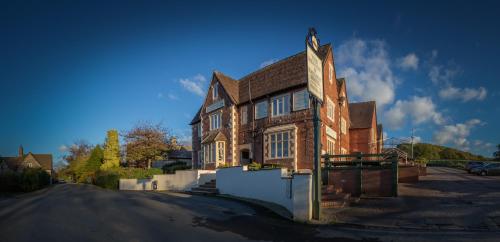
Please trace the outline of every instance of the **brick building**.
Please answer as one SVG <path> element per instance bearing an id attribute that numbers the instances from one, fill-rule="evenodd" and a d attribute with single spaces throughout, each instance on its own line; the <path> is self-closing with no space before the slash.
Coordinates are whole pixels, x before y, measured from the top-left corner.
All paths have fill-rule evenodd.
<path id="1" fill-rule="evenodd" d="M 373 101 L 366 102 L 354 103 L 349 104 L 351 125 L 349 129 L 350 137 L 350 152 L 375 153 L 381 153 L 382 151 L 383 140 L 382 133 L 382 125 L 377 123 L 376 103 Z"/>
<path id="2" fill-rule="evenodd" d="M 306 53 L 303 51 L 247 75 L 237 80 L 217 71 L 213 73 L 206 98 L 190 124 L 192 128 L 193 167 L 203 169 L 214 169 L 223 165 L 241 165 L 253 162 L 265 164 L 279 164 L 294 170 L 313 168 L 313 115 L 307 85 Z M 323 76 L 324 96 L 320 111 L 321 123 L 321 141 L 322 153 L 339 154 L 351 153 L 351 122 L 350 107 L 346 87 L 347 83 L 344 78 L 336 78 L 333 52 L 330 43 L 319 47 L 319 56 L 323 61 Z M 370 142 L 356 139 L 355 143 Z M 362 134 L 359 139 L 367 139 Z M 377 124 L 375 115 L 373 121 Z"/>

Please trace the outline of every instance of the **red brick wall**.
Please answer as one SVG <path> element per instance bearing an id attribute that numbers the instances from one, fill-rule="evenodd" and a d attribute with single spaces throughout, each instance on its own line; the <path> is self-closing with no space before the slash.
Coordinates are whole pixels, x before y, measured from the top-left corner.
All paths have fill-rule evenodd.
<path id="1" fill-rule="evenodd" d="M 388 169 L 372 170 L 364 169 L 362 173 L 362 182 L 363 180 L 362 190 L 364 195 L 373 196 L 392 196 L 392 172 L 390 168 Z M 354 196 L 359 196 L 359 183 L 360 179 L 359 174 L 359 169 L 355 168 L 350 169 L 342 169 L 337 170 L 329 171 L 328 184 L 330 185 L 334 185 L 335 188 L 342 188 L 342 192 L 350 194 Z"/>

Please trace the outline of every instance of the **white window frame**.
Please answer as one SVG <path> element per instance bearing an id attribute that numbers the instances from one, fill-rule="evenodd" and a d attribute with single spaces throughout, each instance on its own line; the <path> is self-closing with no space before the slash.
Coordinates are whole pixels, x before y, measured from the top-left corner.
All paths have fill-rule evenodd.
<path id="1" fill-rule="evenodd" d="M 307 90 L 308 89 L 302 89 L 302 90 L 294 92 L 293 95 L 293 102 L 292 100 L 293 107 L 293 111 L 296 111 L 308 109 L 310 106 L 309 94 Z M 299 95 L 303 95 L 304 97 L 304 101 L 306 102 L 304 106 L 300 105 L 296 105 L 296 101 L 297 101 Z"/>
<path id="2" fill-rule="evenodd" d="M 255 104 L 254 111 L 254 118 L 255 120 L 264 118 L 268 116 L 268 102 L 267 100 L 263 100 L 263 101 L 258 102 Z M 258 116 L 259 114 L 259 106 L 260 106 L 265 109 L 265 115 L 263 116 Z"/>
<path id="3" fill-rule="evenodd" d="M 335 115 L 335 106 L 333 101 L 328 97 L 327 98 L 327 117 L 332 121 L 334 121 Z"/>
<path id="4" fill-rule="evenodd" d="M 335 155 L 335 139 L 329 136 L 327 136 L 327 153 L 330 155 Z"/>
<path id="5" fill-rule="evenodd" d="M 242 125 L 247 124 L 248 120 L 248 106 L 246 105 L 241 107 L 241 114 L 240 112 L 241 116 L 241 123 Z"/>
<path id="6" fill-rule="evenodd" d="M 273 97 L 271 100 L 271 116 L 273 117 L 277 117 L 286 115 L 290 113 L 290 95 L 291 94 L 288 93 Z"/>
<path id="7" fill-rule="evenodd" d="M 347 132 L 347 123 L 346 121 L 342 116 L 341 121 L 341 132 L 342 134 L 346 134 Z"/>
<path id="8" fill-rule="evenodd" d="M 218 98 L 219 94 L 218 96 L 218 86 L 219 86 L 217 82 L 215 83 L 214 84 L 212 90 L 212 97 L 214 100 Z"/>
<path id="9" fill-rule="evenodd" d="M 210 114 L 210 130 L 217 130 L 221 128 L 222 118 L 222 112 L 216 112 L 212 114 Z"/>
<path id="10" fill-rule="evenodd" d="M 268 159 L 280 159 L 293 158 L 293 155 L 291 153 L 291 145 L 293 144 L 293 140 L 291 138 L 291 130 L 288 130 L 284 131 L 280 131 L 276 132 L 268 133 Z M 286 141 L 285 139 L 286 136 Z"/>

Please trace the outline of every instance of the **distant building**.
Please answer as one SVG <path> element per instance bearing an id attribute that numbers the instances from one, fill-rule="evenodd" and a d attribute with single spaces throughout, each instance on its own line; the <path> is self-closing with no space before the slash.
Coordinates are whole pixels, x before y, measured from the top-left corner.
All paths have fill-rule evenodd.
<path id="1" fill-rule="evenodd" d="M 154 161 L 152 164 L 152 168 L 162 168 L 164 165 L 176 162 L 184 162 L 188 165 L 192 167 L 192 151 L 190 150 L 182 149 L 180 150 L 175 150 L 168 153 L 167 158 L 168 159 L 164 160 Z"/>
<path id="2" fill-rule="evenodd" d="M 12 171 L 18 172 L 22 172 L 26 168 L 40 168 L 44 170 L 53 177 L 53 158 L 51 154 L 34 154 L 29 151 L 26 155 L 21 145 L 18 150 L 18 157 L 0 157 L 0 159 L 4 162 L 0 162 L 0 171 L 7 168 Z"/>
<path id="3" fill-rule="evenodd" d="M 349 110 L 351 125 L 349 129 L 350 137 L 350 152 L 361 152 L 367 154 L 381 153 L 383 141 L 382 132 L 382 125 L 377 123 L 377 118 L 376 105 L 375 101 L 354 103 L 349 104 Z"/>

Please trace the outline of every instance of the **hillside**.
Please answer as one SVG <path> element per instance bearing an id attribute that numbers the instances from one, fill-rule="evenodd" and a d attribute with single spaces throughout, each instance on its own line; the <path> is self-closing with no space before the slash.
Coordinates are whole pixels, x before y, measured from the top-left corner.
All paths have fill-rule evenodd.
<path id="1" fill-rule="evenodd" d="M 475 155 L 469 152 L 462 151 L 457 149 L 432 144 L 424 143 L 414 144 L 414 155 L 416 160 L 449 160 L 447 159 L 454 160 L 484 160 L 489 158 L 484 157 L 480 155 Z M 397 147 L 411 155 L 411 144 L 401 144 L 397 146 Z"/>

